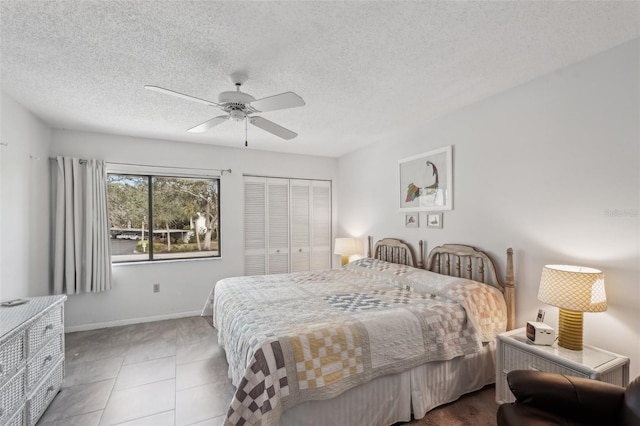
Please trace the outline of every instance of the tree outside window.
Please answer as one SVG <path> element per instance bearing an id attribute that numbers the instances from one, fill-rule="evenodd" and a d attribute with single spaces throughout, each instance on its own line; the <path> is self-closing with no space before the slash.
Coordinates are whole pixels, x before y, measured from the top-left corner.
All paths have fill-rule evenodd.
<path id="1" fill-rule="evenodd" d="M 219 207 L 219 179 L 213 178 L 169 177 L 144 175 L 108 174 L 108 201 L 111 236 L 112 262 L 123 262 L 210 257 L 220 257 L 219 232 L 220 228 Z"/>

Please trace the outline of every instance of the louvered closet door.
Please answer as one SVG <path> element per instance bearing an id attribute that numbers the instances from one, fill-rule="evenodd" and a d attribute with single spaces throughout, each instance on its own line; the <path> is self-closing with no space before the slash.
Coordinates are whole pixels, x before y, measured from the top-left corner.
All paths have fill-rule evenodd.
<path id="1" fill-rule="evenodd" d="M 312 181 L 311 190 L 311 266 L 310 270 L 331 269 L 331 264 L 331 182 L 329 181 Z"/>
<path id="2" fill-rule="evenodd" d="M 289 179 L 277 179 L 267 178 L 267 246 L 268 254 L 267 273 L 272 274 L 285 273 L 289 272 Z"/>
<path id="3" fill-rule="evenodd" d="M 290 183 L 291 217 L 291 272 L 301 272 L 310 270 L 310 250 L 311 232 L 310 219 L 311 185 L 311 181 L 294 179 Z"/>
<path id="4" fill-rule="evenodd" d="M 245 275 L 261 275 L 267 273 L 266 262 L 266 249 L 267 245 L 266 234 L 266 178 L 245 177 L 244 188 L 244 261 Z"/>

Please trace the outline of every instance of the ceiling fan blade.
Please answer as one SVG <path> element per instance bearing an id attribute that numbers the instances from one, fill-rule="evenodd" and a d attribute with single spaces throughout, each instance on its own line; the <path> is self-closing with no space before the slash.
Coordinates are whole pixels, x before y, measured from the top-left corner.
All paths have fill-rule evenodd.
<path id="1" fill-rule="evenodd" d="M 262 112 L 272 111 L 277 110 L 304 106 L 305 104 L 304 100 L 298 95 L 292 92 L 287 92 L 256 100 L 251 102 L 251 106 Z"/>
<path id="2" fill-rule="evenodd" d="M 294 139 L 298 134 L 273 122 L 268 120 L 261 117 L 252 117 L 249 119 L 251 124 L 277 136 L 286 140 Z"/>
<path id="3" fill-rule="evenodd" d="M 229 119 L 229 115 L 222 115 L 224 116 L 219 116 L 211 119 L 200 124 L 188 130 L 188 132 L 193 133 L 202 133 L 216 126 Z"/>
<path id="4" fill-rule="evenodd" d="M 201 103 L 206 105 L 219 107 L 220 105 L 218 103 L 199 98 L 184 94 L 171 90 L 156 86 L 148 85 L 144 85 L 145 89 L 177 97 L 184 99 Z"/>

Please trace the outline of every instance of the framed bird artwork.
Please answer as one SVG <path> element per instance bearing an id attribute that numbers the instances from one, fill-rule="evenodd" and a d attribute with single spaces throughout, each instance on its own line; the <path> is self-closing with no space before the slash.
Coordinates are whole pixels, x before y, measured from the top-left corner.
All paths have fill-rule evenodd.
<path id="1" fill-rule="evenodd" d="M 452 159 L 452 146 L 447 146 L 399 160 L 398 174 L 399 184 L 399 211 L 430 211 L 453 210 Z"/>

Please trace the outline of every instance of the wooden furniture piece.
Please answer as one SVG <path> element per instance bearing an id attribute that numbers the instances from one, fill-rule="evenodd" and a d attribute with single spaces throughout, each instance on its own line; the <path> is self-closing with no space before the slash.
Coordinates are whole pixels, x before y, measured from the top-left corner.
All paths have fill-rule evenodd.
<path id="1" fill-rule="evenodd" d="M 331 398 L 305 401 L 284 410 L 279 424 L 299 426 L 321 424 L 365 424 L 373 426 L 381 426 L 423 417 L 430 409 L 455 400 L 464 394 L 475 391 L 495 381 L 495 367 L 496 339 L 483 343 L 480 352 L 443 361 L 433 361 L 392 374 L 385 375 L 346 390 L 338 396 Z M 509 315 L 514 313 L 514 297 L 513 250 L 507 250 L 506 279 L 504 283 L 498 279 L 494 264 L 486 254 L 470 246 L 454 245 L 443 245 L 433 249 L 429 257 L 429 269 L 440 274 L 463 277 L 469 268 L 474 280 L 479 280 L 500 290 L 505 297 Z M 424 246 L 420 241 L 420 256 L 415 256 L 412 247 L 398 239 L 386 238 L 373 245 L 373 240 L 369 237 L 369 256 L 381 260 L 424 268 Z M 214 325 L 216 323 L 214 307 Z"/>
<path id="2" fill-rule="evenodd" d="M 495 264 L 487 254 L 471 246 L 456 244 L 446 244 L 433 248 L 429 255 L 425 266 L 424 261 L 424 240 L 419 240 L 419 255 L 416 261 L 412 249 L 404 241 L 392 238 L 384 238 L 373 245 L 373 236 L 368 236 L 368 257 L 379 259 L 394 263 L 400 263 L 428 270 L 439 274 L 465 278 L 491 285 L 497 288 L 503 293 L 507 307 L 507 330 L 512 330 L 515 326 L 515 292 L 513 258 L 513 252 L 511 248 L 507 249 L 507 257 L 505 281 L 503 282 L 498 278 Z"/>
<path id="3" fill-rule="evenodd" d="M 425 268 L 435 273 L 458 277 L 462 277 L 491 285 L 499 289 L 504 295 L 507 308 L 507 330 L 512 330 L 515 325 L 515 292 L 513 258 L 513 251 L 510 247 L 506 252 L 507 257 L 505 281 L 503 284 L 498 278 L 495 265 L 491 258 L 485 253 L 467 245 L 451 244 L 446 244 L 435 248 L 430 252 Z M 420 240 L 421 257 L 423 250 L 423 244 Z"/>
<path id="4" fill-rule="evenodd" d="M 417 264 L 414 258 L 413 250 L 402 240 L 391 238 L 385 238 L 376 242 L 374 249 L 371 249 L 372 241 L 372 237 L 369 236 L 369 257 L 382 260 L 393 263 L 408 265 L 414 267 L 422 268 L 422 258 L 419 259 Z"/>
<path id="5" fill-rule="evenodd" d="M 58 295 L 26 299 L 28 303 L 12 306 L 0 306 L 0 425 L 15 426 L 34 426 L 62 386 L 64 375 L 64 307 L 65 295 Z"/>
<path id="6" fill-rule="evenodd" d="M 516 401 L 509 389 L 506 376 L 509 371 L 516 370 L 537 370 L 546 372 L 563 374 L 593 379 L 625 387 L 629 384 L 629 358 L 585 344 L 582 351 L 571 350 L 558 346 L 556 342 L 550 346 L 535 345 L 528 342 L 524 327 L 498 335 L 496 370 L 496 400 L 499 404 Z"/>

